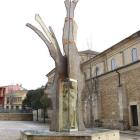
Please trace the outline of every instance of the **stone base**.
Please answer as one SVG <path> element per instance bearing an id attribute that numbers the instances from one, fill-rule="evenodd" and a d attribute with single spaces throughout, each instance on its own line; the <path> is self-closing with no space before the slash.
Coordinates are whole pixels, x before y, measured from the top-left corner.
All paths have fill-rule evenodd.
<path id="1" fill-rule="evenodd" d="M 4 120 L 17 121 L 33 121 L 33 114 L 30 114 L 26 113 L 28 114 L 24 113 L 0 113 L 0 120 Z"/>
<path id="2" fill-rule="evenodd" d="M 128 124 L 128 122 L 127 121 L 117 120 L 113 120 L 103 119 L 101 120 L 95 121 L 95 127 L 101 127 L 99 126 L 109 129 L 115 129 L 124 130 L 128 130 L 129 129 Z"/>
<path id="3" fill-rule="evenodd" d="M 20 136 L 21 140 L 99 140 L 97 139 L 106 140 L 120 140 L 120 138 L 119 131 L 115 130 L 113 131 L 101 129 L 96 129 L 96 128 L 94 129 L 89 129 L 85 131 L 69 132 L 71 133 L 67 132 L 54 132 L 47 130 L 36 130 L 22 131 L 20 132 Z"/>
<path id="4" fill-rule="evenodd" d="M 131 126 L 131 129 L 129 130 L 134 131 L 138 131 L 139 129 L 139 127 L 137 126 Z"/>

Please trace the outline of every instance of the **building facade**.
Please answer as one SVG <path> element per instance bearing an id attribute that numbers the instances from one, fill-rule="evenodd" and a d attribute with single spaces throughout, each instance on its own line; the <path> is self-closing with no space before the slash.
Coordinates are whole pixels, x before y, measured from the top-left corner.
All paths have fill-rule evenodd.
<path id="1" fill-rule="evenodd" d="M 109 48 L 101 53 L 98 53 L 89 60 L 89 59 L 81 63 L 81 68 L 85 75 L 85 79 L 86 87 L 83 93 L 83 113 L 85 125 L 90 126 L 88 125 L 102 126 L 108 128 L 123 129 L 121 130 L 128 129 L 140 129 L 140 30 L 115 45 Z M 47 73 L 48 82 L 53 82 L 54 74 L 55 69 L 48 74 Z"/>
<path id="2" fill-rule="evenodd" d="M 25 98 L 28 91 L 29 90 L 27 90 L 20 85 L 20 87 L 17 83 L 17 85 L 11 85 L 0 87 L 0 99 L 1 109 L 21 109 L 22 107 L 22 100 Z"/>
<path id="3" fill-rule="evenodd" d="M 0 91 L 0 108 L 1 110 L 4 106 L 4 100 L 5 92 L 5 88 L 2 88 L 1 86 Z"/>
<path id="4" fill-rule="evenodd" d="M 12 85 L 0 87 L 0 108 L 4 108 L 4 103 L 5 95 L 10 91 L 8 90 L 12 88 L 14 90 L 18 90 L 19 88 L 18 84 L 16 85 Z"/>
<path id="5" fill-rule="evenodd" d="M 18 109 L 22 109 L 22 102 L 25 98 L 28 91 L 29 90 L 17 90 L 13 91 L 12 95 L 11 93 L 7 93 L 5 96 L 4 105 L 4 109 L 15 109 L 13 110 Z"/>
<path id="6" fill-rule="evenodd" d="M 140 114 L 139 110 L 140 96 L 140 43 L 140 32 L 136 32 L 136 33 L 127 38 L 115 45 L 101 53 L 92 58 L 92 61 L 87 61 L 81 64 L 81 67 L 84 73 L 86 73 L 86 85 L 90 87 L 91 91 L 87 90 L 87 86 L 83 95 L 83 105 L 85 124 L 90 124 L 92 118 L 94 125 L 101 126 L 109 128 L 126 129 L 137 129 L 140 125 Z M 92 102 L 89 98 L 92 93 Z M 90 71 L 92 71 L 92 77 L 90 77 Z M 90 68 L 90 62 L 93 65 Z M 90 80 L 92 78 L 92 84 L 91 84 Z M 90 106 L 93 110 L 91 112 Z M 88 116 L 93 116 L 91 117 Z"/>

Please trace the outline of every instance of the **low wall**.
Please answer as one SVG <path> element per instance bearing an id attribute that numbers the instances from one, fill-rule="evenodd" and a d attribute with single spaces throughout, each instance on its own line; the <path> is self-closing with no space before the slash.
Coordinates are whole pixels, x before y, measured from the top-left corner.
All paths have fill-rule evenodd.
<path id="1" fill-rule="evenodd" d="M 115 129 L 119 129 L 119 121 L 117 120 L 101 120 L 101 126 L 106 128 Z"/>
<path id="2" fill-rule="evenodd" d="M 5 120 L 18 121 L 33 121 L 33 114 L 28 114 L 14 113 L 0 113 L 0 120 Z"/>
<path id="3" fill-rule="evenodd" d="M 95 122 L 95 126 L 98 127 L 100 126 L 105 128 L 112 129 L 126 130 L 128 130 L 128 122 L 126 121 L 117 120 L 113 120 L 101 119 L 103 120 L 99 120 L 98 122 Z"/>
<path id="4" fill-rule="evenodd" d="M 47 116 L 50 120 L 52 117 L 52 110 L 49 110 L 48 108 L 47 112 Z"/>

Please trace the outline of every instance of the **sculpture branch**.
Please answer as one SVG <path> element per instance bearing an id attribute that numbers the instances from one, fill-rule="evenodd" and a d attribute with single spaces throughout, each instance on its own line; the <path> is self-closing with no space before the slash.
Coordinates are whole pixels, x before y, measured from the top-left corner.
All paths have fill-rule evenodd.
<path id="1" fill-rule="evenodd" d="M 34 32 L 38 34 L 38 35 L 44 42 L 47 46 L 49 50 L 50 54 L 55 61 L 56 59 L 56 54 L 53 46 L 52 45 L 43 34 L 41 31 L 32 25 L 28 23 L 25 25 L 30 28 L 34 31 L 36 31 Z"/>
<path id="2" fill-rule="evenodd" d="M 60 56 L 61 55 L 62 57 L 62 54 L 57 40 L 53 30 L 51 26 L 50 25 L 49 29 L 51 33 L 53 38 L 54 38 L 55 44 L 57 48 L 56 48 Z"/>
<path id="3" fill-rule="evenodd" d="M 35 16 L 36 21 L 40 24 L 40 25 L 49 39 L 53 46 L 56 52 L 56 54 L 57 52 L 59 57 L 61 55 L 62 57 L 62 54 L 59 47 L 57 40 L 53 31 L 51 27 L 49 27 L 50 31 L 49 31 L 41 18 L 37 13 Z"/>
<path id="4" fill-rule="evenodd" d="M 49 39 L 52 43 L 53 41 L 53 40 L 52 36 L 44 23 L 41 18 L 37 13 L 35 16 L 36 21 L 40 24 L 40 25 Z"/>

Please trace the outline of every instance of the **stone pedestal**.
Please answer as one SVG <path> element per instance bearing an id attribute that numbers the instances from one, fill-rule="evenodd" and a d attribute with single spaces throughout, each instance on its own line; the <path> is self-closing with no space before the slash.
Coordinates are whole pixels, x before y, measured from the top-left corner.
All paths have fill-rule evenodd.
<path id="1" fill-rule="evenodd" d="M 34 131 L 36 130 L 22 131 L 20 132 L 20 136 L 21 140 L 99 140 L 97 139 L 104 140 L 120 140 L 120 138 L 119 131 L 113 131 L 101 129 L 91 129 L 93 130 L 87 129 L 89 130 L 84 131 L 68 133 L 69 132 L 52 132 L 45 130 L 40 130 Z M 33 133 L 37 133 L 36 135 Z"/>

